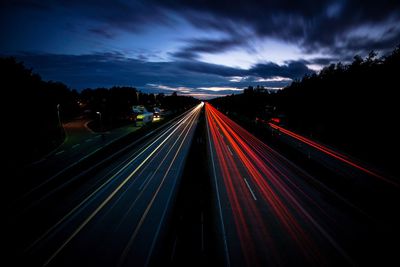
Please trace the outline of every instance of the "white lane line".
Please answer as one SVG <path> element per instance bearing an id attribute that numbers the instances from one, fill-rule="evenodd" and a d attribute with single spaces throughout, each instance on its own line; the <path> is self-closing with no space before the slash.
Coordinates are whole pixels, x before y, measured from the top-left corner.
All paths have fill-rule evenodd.
<path id="1" fill-rule="evenodd" d="M 35 165 L 45 161 L 47 159 L 45 157 L 41 159 L 32 163 L 32 165 Z"/>
<path id="2" fill-rule="evenodd" d="M 55 154 L 55 155 L 59 155 L 65 152 L 66 151 L 62 150 L 56 153 Z"/>
<path id="3" fill-rule="evenodd" d="M 74 145 L 73 144 L 72 149 L 73 149 L 81 145 L 79 143 Z"/>
<path id="4" fill-rule="evenodd" d="M 228 247 L 227 243 L 226 234 L 222 212 L 219 189 L 217 181 L 216 173 L 216 169 L 214 159 L 213 150 L 211 145 L 211 141 L 210 130 L 208 124 L 207 118 L 207 114 L 205 114 L 206 118 L 207 133 L 208 135 L 209 145 L 211 157 L 211 161 L 213 169 L 214 179 L 216 189 L 218 206 L 222 230 L 223 239 L 224 243 L 225 256 L 226 260 L 226 266 L 230 267 L 230 260 Z"/>
<path id="5" fill-rule="evenodd" d="M 86 140 L 85 141 L 85 142 L 89 142 L 93 140 L 90 138 Z"/>
<path id="6" fill-rule="evenodd" d="M 31 249 L 42 240 L 47 236 L 55 229 L 61 225 L 64 221 L 78 211 L 82 207 L 92 199 L 97 194 L 111 182 L 116 177 L 141 155 L 160 139 L 160 138 L 168 133 L 172 128 L 173 130 L 174 125 L 169 126 L 163 133 L 152 140 L 149 145 L 145 148 L 137 155 L 132 159 L 128 159 L 128 161 L 125 161 L 119 165 L 114 169 L 107 174 L 111 173 L 115 170 L 120 169 L 118 171 L 99 187 L 82 201 L 60 220 L 50 228 L 29 246 L 25 251 L 29 251 Z M 96 152 L 102 148 L 96 149 L 92 154 Z M 122 167 L 120 166 L 125 165 Z"/>
<path id="7" fill-rule="evenodd" d="M 217 127 L 218 131 L 218 133 L 222 136 L 220 137 L 224 138 L 224 136 L 221 129 Z"/>
<path id="8" fill-rule="evenodd" d="M 98 135 L 93 138 L 100 138 L 101 136 L 102 135 Z"/>
<path id="9" fill-rule="evenodd" d="M 193 126 L 196 120 L 197 122 L 199 115 L 199 111 L 195 113 L 193 113 L 194 115 L 192 120 L 188 122 L 188 126 L 184 128 L 182 132 L 186 131 L 186 129 L 188 129 L 182 141 L 179 146 L 177 151 L 174 156 L 170 165 L 167 170 L 165 175 L 164 175 L 162 183 L 164 182 L 164 180 L 167 176 L 167 175 L 181 150 L 183 145 L 187 139 L 188 135 L 195 126 Z M 168 197 L 165 207 L 166 207 L 164 210 L 162 215 L 155 235 L 154 236 L 150 250 L 146 261 L 145 266 L 148 266 L 149 264 L 150 259 L 153 253 L 154 248 L 160 232 L 161 228 L 163 222 L 173 194 L 173 190 L 171 190 Z M 178 179 L 174 180 L 173 188 L 175 188 Z M 177 169 L 181 169 L 183 165 L 181 161 L 179 168 Z M 197 110 L 201 108 L 202 107 L 198 105 L 195 110 Z M 182 134 L 180 134 L 177 139 L 178 140 Z M 193 130 L 192 135 L 194 132 Z"/>
<path id="10" fill-rule="evenodd" d="M 171 256 L 170 258 L 170 262 L 173 262 L 174 257 L 176 249 L 178 238 L 178 236 L 176 236 L 173 246 Z"/>
<path id="11" fill-rule="evenodd" d="M 255 195 L 248 182 L 246 178 L 244 178 L 244 180 L 248 188 L 251 193 L 252 196 L 254 200 L 258 200 L 257 199 Z"/>
<path id="12" fill-rule="evenodd" d="M 138 191 L 141 191 L 143 189 L 144 185 L 148 183 L 147 181 L 151 178 L 149 177 L 152 177 L 154 173 L 154 171 L 151 171 L 150 173 L 142 183 L 138 189 Z"/>
<path id="13" fill-rule="evenodd" d="M 160 147 L 164 145 L 164 143 L 168 141 L 171 136 L 179 129 L 179 125 L 186 122 L 193 112 L 193 109 L 192 111 L 185 116 L 185 117 L 175 124 L 176 128 L 172 130 L 158 146 L 138 165 L 135 170 L 118 185 L 108 196 L 78 227 L 64 242 L 46 261 L 42 266 L 47 266 L 70 242 L 103 208 L 105 206 L 109 203 L 109 202 L 120 190 L 145 163 L 151 158 L 154 153 L 159 150 Z M 149 147 L 159 139 L 167 133 L 165 133 L 162 135 L 138 155 L 134 159 L 130 160 L 133 161 L 146 151 L 148 147 Z M 115 177 L 121 170 L 114 175 Z"/>
<path id="14" fill-rule="evenodd" d="M 154 193 L 152 198 L 146 208 L 136 228 L 126 246 L 120 258 L 119 262 L 117 266 L 123 265 L 128 253 L 130 248 L 143 224 L 151 208 L 167 177 L 174 163 L 176 158 L 180 152 L 183 145 L 189 133 L 193 126 L 193 122 L 198 116 L 197 107 L 187 116 L 188 118 L 182 123 L 188 122 L 184 127 L 184 128 L 174 142 L 162 161 L 163 163 L 164 161 L 175 146 L 179 140 L 181 136 L 185 133 L 181 142 L 177 149 L 175 154 L 168 167 L 159 185 Z M 165 207 L 155 234 L 154 235 L 152 243 L 147 256 L 146 262 L 143 266 L 148 266 L 157 239 L 167 210 L 169 206 L 170 201 L 172 197 L 173 190 L 171 190 L 165 205 Z M 173 187 L 174 189 L 177 181 L 175 178 Z M 157 171 L 160 168 L 161 164 L 157 167 Z M 174 132 L 177 130 L 175 128 Z M 177 127 L 180 128 L 180 126 Z"/>
<path id="15" fill-rule="evenodd" d="M 233 156 L 233 154 L 231 150 L 228 145 L 226 145 L 231 155 Z"/>
<path id="16" fill-rule="evenodd" d="M 184 120 L 186 116 L 194 110 L 189 110 L 184 113 L 180 115 L 176 118 L 166 123 L 165 126 L 168 126 L 161 135 L 156 136 L 156 138 L 151 141 L 152 143 L 142 150 L 137 157 L 136 157 L 129 162 L 114 175 L 111 179 L 116 176 L 121 172 L 134 161 L 150 147 L 154 144 L 164 136 L 168 134 L 173 128 Z M 23 196 L 22 198 L 25 198 L 35 191 L 54 179 L 56 177 L 75 166 L 82 161 L 91 156 L 104 147 L 105 146 L 101 146 L 94 151 L 68 166 L 52 176 L 48 179 L 37 186 Z M 117 151 L 117 152 L 105 159 L 103 162 L 117 155 L 121 151 Z M 159 129 L 155 129 L 148 134 L 153 133 Z M 140 137 L 137 141 L 145 139 L 144 137 Z M 131 147 L 132 144 L 137 144 L 135 142 L 124 149 Z"/>

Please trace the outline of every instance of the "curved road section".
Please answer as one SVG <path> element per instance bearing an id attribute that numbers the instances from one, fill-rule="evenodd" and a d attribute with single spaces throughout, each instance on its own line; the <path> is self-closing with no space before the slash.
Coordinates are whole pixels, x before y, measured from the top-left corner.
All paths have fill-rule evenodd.
<path id="1" fill-rule="evenodd" d="M 166 223 L 175 197 L 186 158 L 203 104 L 199 104 L 163 131 L 143 145 L 141 149 L 130 155 L 121 159 L 105 172 L 100 172 L 93 181 L 103 181 L 94 187 L 87 184 L 90 191 L 82 195 L 83 197 L 50 227 L 25 248 L 25 260 L 32 266 L 145 266 L 149 264 L 166 227 Z"/>
<path id="2" fill-rule="evenodd" d="M 224 252 L 226 266 L 350 266 L 384 260 L 381 247 L 386 242 L 375 242 L 373 235 L 388 239 L 386 229 L 370 218 L 355 206 L 297 166 L 263 143 L 209 104 L 206 104 L 206 111 L 209 152 L 215 192 L 221 242 Z"/>

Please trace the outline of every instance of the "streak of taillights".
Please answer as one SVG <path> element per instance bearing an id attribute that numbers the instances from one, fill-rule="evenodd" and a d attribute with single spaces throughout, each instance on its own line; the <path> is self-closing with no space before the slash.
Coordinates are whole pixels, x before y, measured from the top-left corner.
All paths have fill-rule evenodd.
<path id="1" fill-rule="evenodd" d="M 252 198 L 247 189 L 243 179 L 234 179 L 234 177 L 240 178 L 239 170 L 236 167 L 235 163 L 231 154 L 230 154 L 221 134 L 218 130 L 216 122 L 212 117 L 210 109 L 206 107 L 206 114 L 211 137 L 213 141 L 214 148 L 216 152 L 218 161 L 221 169 L 225 187 L 234 216 L 234 220 L 240 242 L 246 262 L 250 266 L 254 266 L 258 265 L 257 258 L 255 254 L 256 249 L 252 240 L 251 235 L 249 230 L 251 226 L 246 219 L 245 211 L 252 213 L 252 218 L 256 221 L 258 225 L 264 225 L 258 229 L 260 229 L 260 235 L 270 244 L 269 248 L 273 249 L 271 239 L 261 218 L 261 216 L 253 201 L 244 201 L 244 199 L 239 199 L 239 196 L 236 191 L 240 189 L 242 191 L 246 193 L 246 199 Z"/>
<path id="2" fill-rule="evenodd" d="M 400 186 L 397 183 L 382 176 L 360 165 L 351 160 L 349 157 L 331 149 L 305 137 L 288 130 L 282 127 L 272 123 L 268 123 L 270 127 L 298 140 L 324 153 L 351 166 L 361 171 L 370 175 L 378 178 L 386 182 L 396 186 Z"/>
<path id="3" fill-rule="evenodd" d="M 311 238 L 310 227 L 316 229 L 346 260 L 351 261 L 346 254 L 330 235 L 304 207 L 304 203 L 299 200 L 293 190 L 305 197 L 307 201 L 318 208 L 318 204 L 295 184 L 290 178 L 293 173 L 288 172 L 283 164 L 278 161 L 268 147 L 249 133 L 213 107 L 207 103 L 206 108 L 207 121 L 221 170 L 221 174 L 233 212 L 233 216 L 247 266 L 259 264 L 254 256 L 254 247 L 255 239 L 265 240 L 265 245 L 271 253 L 272 258 L 267 261 L 279 264 L 280 259 L 274 247 L 274 241 L 269 230 L 269 222 L 263 221 L 259 209 L 256 204 L 253 192 L 248 189 L 246 182 L 249 181 L 254 184 L 255 193 L 261 195 L 260 201 L 267 203 L 276 219 L 287 234 L 297 245 L 299 251 L 311 262 L 324 265 L 324 257 L 320 254 L 316 244 Z M 237 166 L 238 162 L 228 150 L 230 146 L 247 173 L 247 181 L 242 178 Z M 299 221 L 300 219 L 307 222 L 308 227 L 304 227 Z M 254 236 L 254 229 L 258 230 Z"/>

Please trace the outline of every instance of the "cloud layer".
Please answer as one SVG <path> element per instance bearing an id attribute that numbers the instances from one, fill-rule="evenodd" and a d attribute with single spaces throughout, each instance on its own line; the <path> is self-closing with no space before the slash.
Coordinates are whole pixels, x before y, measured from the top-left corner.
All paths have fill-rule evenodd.
<path id="1" fill-rule="evenodd" d="M 351 60 L 355 54 L 365 55 L 372 50 L 384 54 L 400 43 L 400 1 L 384 0 L 379 1 L 365 0 L 292 1 L 286 0 L 277 1 L 241 0 L 222 1 L 208 0 L 150 0 L 144 1 L 108 0 L 6 0 L 1 3 L 1 36 L 7 36 L 0 44 L 0 53 L 4 55 L 14 55 L 32 67 L 46 79 L 59 80 L 74 88 L 122 85 L 136 86 L 144 90 L 165 91 L 177 90 L 183 94 L 216 94 L 238 92 L 230 89 L 259 84 L 273 88 L 280 88 L 286 85 L 293 79 L 299 78 L 326 64 L 334 62 Z M 215 92 L 205 88 L 226 88 Z"/>
<path id="2" fill-rule="evenodd" d="M 303 62 L 290 62 L 286 65 L 278 65 L 274 63 L 258 64 L 248 70 L 195 61 L 151 62 L 135 59 L 129 59 L 118 53 L 101 53 L 75 56 L 71 55 L 37 54 L 27 53 L 16 56 L 28 66 L 34 68 L 34 71 L 40 73 L 45 80 L 68 81 L 68 85 L 79 90 L 86 88 L 120 86 L 134 86 L 142 90 L 169 93 L 174 89 L 179 93 L 188 95 L 195 94 L 208 94 L 212 97 L 240 92 L 242 88 L 251 85 L 262 85 L 268 88 L 281 88 L 289 84 L 292 79 L 301 78 L 304 74 L 312 72 Z"/>
<path id="3" fill-rule="evenodd" d="M 307 52 L 319 50 L 334 53 L 339 51 L 353 54 L 362 51 L 390 49 L 399 42 L 400 30 L 400 2 L 391 0 L 374 1 L 370 0 L 363 1 L 351 0 L 313 1 L 314 0 L 296 1 L 284 0 L 280 1 L 238 0 L 225 1 L 205 0 L 153 0 L 143 1 L 71 0 L 67 1 L 61 0 L 7 0 L 2 2 L 3 15 L 31 9 L 57 13 L 62 12 L 93 21 L 98 26 L 87 29 L 89 32 L 111 38 L 121 30 L 136 32 L 147 30 L 150 25 L 164 25 L 173 27 L 184 19 L 199 29 L 212 30 L 224 33 L 224 38 L 190 38 L 181 50 L 174 53 L 177 57 L 195 58 L 197 53 L 215 53 L 238 46 L 252 46 L 245 38 L 259 38 L 268 37 L 295 43 Z"/>

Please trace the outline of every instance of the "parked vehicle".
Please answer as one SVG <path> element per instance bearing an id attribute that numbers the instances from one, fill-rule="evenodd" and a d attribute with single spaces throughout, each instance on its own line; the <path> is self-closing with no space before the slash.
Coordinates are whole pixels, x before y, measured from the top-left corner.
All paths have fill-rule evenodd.
<path id="1" fill-rule="evenodd" d="M 142 105 L 138 105 L 140 106 L 133 106 L 132 109 L 133 112 L 136 116 L 136 125 L 138 126 L 142 126 L 152 122 L 154 116 L 152 112 L 147 111 L 147 109 Z"/>

